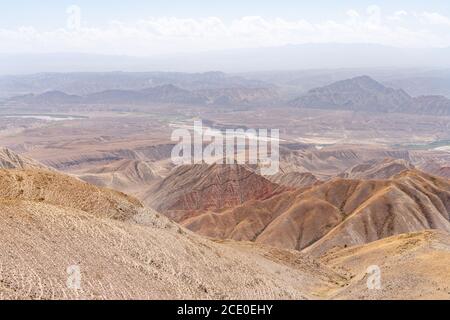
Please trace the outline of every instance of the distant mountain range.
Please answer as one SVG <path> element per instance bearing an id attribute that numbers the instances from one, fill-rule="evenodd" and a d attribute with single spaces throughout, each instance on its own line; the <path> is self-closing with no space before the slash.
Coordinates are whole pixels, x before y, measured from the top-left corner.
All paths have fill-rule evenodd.
<path id="1" fill-rule="evenodd" d="M 274 86 L 264 81 L 248 79 L 240 76 L 231 75 L 216 71 L 200 73 L 160 72 L 89 72 L 67 73 L 43 73 L 23 75 L 16 75 L 0 76 L 0 95 L 5 97 L 31 93 L 38 94 L 50 91 L 60 91 L 74 95 L 87 95 L 103 91 L 116 90 L 130 90 L 137 91 L 153 87 L 163 86 L 170 84 L 186 90 L 204 90 L 230 88 L 268 88 Z"/>
<path id="2" fill-rule="evenodd" d="M 5 100 L 7 105 L 16 106 L 53 106 L 76 105 L 149 105 L 156 103 L 165 103 L 185 105 L 256 106 L 290 105 L 295 107 L 334 110 L 345 110 L 369 112 L 422 114 L 426 115 L 450 116 L 450 99 L 440 95 L 425 95 L 414 97 L 402 89 L 388 87 L 366 75 L 338 81 L 330 84 L 312 89 L 292 100 L 285 92 L 284 88 L 269 84 L 263 81 L 246 79 L 242 77 L 228 75 L 218 72 L 198 74 L 147 73 L 145 82 L 139 73 L 125 76 L 119 72 L 119 78 L 123 77 L 124 83 L 115 82 L 113 74 L 104 75 L 107 83 L 101 84 L 102 74 L 70 74 L 57 86 L 51 84 L 64 78 L 61 74 L 46 75 L 40 84 L 37 75 L 19 78 L 23 86 L 27 82 L 32 93 L 14 96 Z M 81 81 L 92 76 L 91 82 L 80 85 Z M 51 91 L 39 92 L 46 86 L 52 87 Z M 111 88 L 109 89 L 91 92 L 96 88 Z M 68 92 L 53 88 L 69 88 Z M 88 92 L 85 94 L 76 94 L 72 92 Z M 130 87 L 135 89 L 125 89 Z"/>
<path id="3" fill-rule="evenodd" d="M 59 91 L 50 91 L 39 94 L 29 94 L 17 96 L 7 99 L 5 103 L 16 105 L 35 105 L 42 106 L 88 104 L 111 105 L 123 104 L 146 105 L 156 103 L 195 104 L 206 105 L 210 104 L 217 105 L 237 105 L 242 104 L 246 105 L 258 102 L 272 102 L 278 98 L 276 91 L 270 88 L 249 88 L 241 87 L 220 89 L 194 90 L 192 91 L 180 88 L 171 84 L 162 85 L 139 90 L 125 90 L 121 89 L 109 90 L 93 93 L 82 96 L 69 94 Z"/>
<path id="4" fill-rule="evenodd" d="M 328 85 L 310 90 L 305 94 L 297 98 L 290 102 L 291 105 L 304 108 L 309 108 L 374 112 L 391 112 L 435 115 L 450 115 L 450 100 L 442 96 L 427 96 L 413 97 L 401 89 L 395 89 L 387 87 L 367 76 L 361 76 L 350 79 L 338 81 Z"/>

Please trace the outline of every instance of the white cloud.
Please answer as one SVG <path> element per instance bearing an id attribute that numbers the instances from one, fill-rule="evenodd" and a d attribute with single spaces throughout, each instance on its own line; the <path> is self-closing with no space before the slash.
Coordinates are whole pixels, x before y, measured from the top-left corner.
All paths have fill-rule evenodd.
<path id="1" fill-rule="evenodd" d="M 424 22 L 434 25 L 437 25 L 450 26 L 450 18 L 447 17 L 435 12 L 431 13 L 427 12 L 425 12 L 420 15 L 421 16 Z"/>
<path id="2" fill-rule="evenodd" d="M 395 13 L 387 17 L 388 20 L 397 21 L 404 21 L 404 18 L 408 16 L 408 12 L 404 10 L 400 10 L 395 12 L 393 12 Z"/>
<path id="3" fill-rule="evenodd" d="M 305 20 L 289 20 L 281 18 L 269 19 L 258 16 L 247 16 L 227 22 L 218 17 L 191 19 L 172 17 L 156 17 L 129 23 L 113 21 L 104 26 L 87 26 L 80 16 L 81 23 L 73 23 L 74 17 L 70 16 L 72 23 L 59 29 L 44 31 L 25 26 L 17 29 L 0 29 L 0 52 L 68 52 L 72 51 L 96 53 L 144 55 L 202 51 L 208 50 L 265 46 L 275 46 L 289 44 L 333 42 L 338 43 L 372 43 L 408 47 L 439 47 L 450 46 L 449 18 L 438 13 L 425 12 L 418 14 L 411 14 L 402 10 L 383 16 L 381 9 L 376 6 L 369 6 L 365 12 L 359 12 L 353 9 L 346 11 L 347 17 L 344 21 L 331 20 L 318 23 Z"/>

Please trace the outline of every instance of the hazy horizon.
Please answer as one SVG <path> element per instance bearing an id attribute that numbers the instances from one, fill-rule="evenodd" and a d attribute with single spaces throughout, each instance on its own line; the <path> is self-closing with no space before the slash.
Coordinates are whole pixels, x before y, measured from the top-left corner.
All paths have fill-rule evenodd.
<path id="1" fill-rule="evenodd" d="M 399 69 L 443 69 L 450 68 L 450 48 L 414 49 L 408 49 L 372 44 L 323 44 L 286 45 L 278 47 L 249 48 L 243 49 L 218 50 L 187 54 L 158 55 L 145 57 L 124 55 L 81 53 L 77 52 L 0 54 L 0 75 L 28 74 L 50 72 L 110 72 L 114 71 L 131 72 L 200 72 L 219 71 L 229 73 L 236 73 L 299 70 L 348 69 L 378 69 L 382 68 Z"/>
<path id="2" fill-rule="evenodd" d="M 267 1 L 257 1 L 214 3 L 199 0 L 190 2 L 174 1 L 166 4 L 153 1 L 132 0 L 126 3 L 101 1 L 91 2 L 83 0 L 34 3 L 27 0 L 4 4 L 0 17 L 0 74 L 16 74 L 44 72 L 107 71 L 161 71 L 202 72 L 212 70 L 232 72 L 329 68 L 406 67 L 450 67 L 450 10 L 441 1 L 398 1 L 394 3 L 386 1 L 334 1 L 324 0 L 308 3 L 286 0 L 276 5 Z"/>

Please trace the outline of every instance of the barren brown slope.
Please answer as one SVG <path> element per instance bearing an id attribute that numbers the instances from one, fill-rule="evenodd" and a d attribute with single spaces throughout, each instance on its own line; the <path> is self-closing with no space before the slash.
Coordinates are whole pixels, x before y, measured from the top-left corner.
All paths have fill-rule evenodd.
<path id="1" fill-rule="evenodd" d="M 300 172 L 292 171 L 287 173 L 281 172 L 271 176 L 267 176 L 267 179 L 279 185 L 294 188 L 299 188 L 308 187 L 314 185 L 320 181 L 312 174 L 308 172 Z"/>
<path id="2" fill-rule="evenodd" d="M 76 175 L 82 180 L 96 185 L 110 188 L 131 194 L 151 185 L 161 179 L 158 175 L 152 163 L 140 160 L 122 159 L 103 166 L 86 170 Z"/>
<path id="3" fill-rule="evenodd" d="M 448 162 L 449 161 L 436 161 L 430 160 L 422 164 L 421 168 L 422 170 L 431 174 L 439 176 L 445 178 L 449 178 L 450 180 L 450 166 Z"/>
<path id="4" fill-rule="evenodd" d="M 233 207 L 253 199 L 263 199 L 271 196 L 280 189 L 278 185 L 257 174 L 241 165 L 234 164 L 230 165 L 212 164 L 213 165 L 201 164 L 180 166 L 174 169 L 171 174 L 154 187 L 150 189 L 145 197 L 144 203 L 150 206 L 159 212 L 165 213 L 176 221 L 180 221 L 188 214 L 204 211 L 209 209 L 216 210 Z"/>
<path id="5" fill-rule="evenodd" d="M 441 167 L 438 173 L 436 174 L 442 177 L 445 177 L 450 179 L 450 166 L 444 166 L 446 167 Z"/>
<path id="6" fill-rule="evenodd" d="M 415 170 L 405 172 L 389 180 L 347 180 L 338 178 L 326 183 L 306 189 L 286 192 L 263 201 L 250 201 L 240 206 L 221 213 L 209 212 L 199 216 L 190 218 L 182 222 L 184 226 L 200 234 L 211 237 L 253 241 L 278 247 L 301 250 L 308 247 L 307 253 L 320 254 L 335 246 L 349 246 L 366 243 L 396 234 L 433 228 L 450 231 L 449 215 L 450 207 L 450 181 L 425 174 Z"/>
<path id="7" fill-rule="evenodd" d="M 98 216 L 120 219 L 128 219 L 138 212 L 138 208 L 142 208 L 142 204 L 137 199 L 116 191 L 91 185 L 71 176 L 51 171 L 34 169 L 24 170 L 18 170 L 16 169 L 8 170 L 0 169 L 0 199 L 23 200 L 28 200 L 40 202 L 45 202 L 54 205 L 79 209 Z"/>
<path id="8" fill-rule="evenodd" d="M 280 163 L 281 169 L 285 172 L 295 171 L 300 172 L 309 172 L 318 178 L 325 180 L 340 174 L 353 166 L 357 166 L 374 160 L 380 162 L 388 158 L 395 159 L 401 159 L 407 162 L 412 162 L 410 151 L 405 150 L 388 148 L 383 146 L 375 145 L 351 145 L 340 144 L 334 145 L 326 146 L 318 150 L 315 148 L 309 148 L 297 150 L 289 150 L 285 148 L 280 149 Z"/>
<path id="9" fill-rule="evenodd" d="M 304 251 L 315 255 L 319 255 L 336 246 L 341 247 L 363 244 L 397 234 L 419 231 L 427 229 L 437 229 L 450 232 L 450 180 L 427 175 L 415 170 L 413 171 L 405 171 L 394 177 L 386 187 L 378 191 L 360 205 L 338 225 L 325 236 Z"/>
<path id="10" fill-rule="evenodd" d="M 331 252 L 323 256 L 320 261 L 337 270 L 345 270 L 352 279 L 344 289 L 332 292 L 329 298 L 347 299 L 450 299 L 450 235 L 445 232 L 434 230 L 428 230 L 420 232 L 398 235 L 363 245 Z M 380 274 L 380 289 L 369 290 L 367 286 L 368 277 L 373 275 L 373 271 L 366 271 L 371 266 L 379 267 Z"/>
<path id="11" fill-rule="evenodd" d="M 0 298 L 7 299 L 178 299 L 214 298 L 235 299 L 243 298 L 266 299 L 293 299 L 312 298 L 324 288 L 331 289 L 344 280 L 341 276 L 297 253 L 261 247 L 255 252 L 226 244 L 218 244 L 197 236 L 149 210 L 141 207 L 130 199 L 117 193 L 93 187 L 63 175 L 37 171 L 5 171 L 0 171 L 3 183 L 2 190 L 10 184 L 13 190 L 0 194 Z M 81 288 L 77 289 L 67 287 L 68 276 L 67 267 L 77 265 L 81 272 Z M 102 208 L 118 211 L 130 218 L 126 221 L 111 219 L 98 211 Z M 48 190 L 44 199 L 36 198 L 44 184 Z M 23 194 L 15 194 L 20 182 L 25 188 Z M 47 180 L 57 187 L 51 189 L 50 183 L 40 184 Z"/>
<path id="12" fill-rule="evenodd" d="M 414 169 L 414 167 L 407 161 L 403 159 L 391 159 L 387 158 L 382 160 L 373 160 L 351 167 L 341 174 L 339 176 L 343 178 L 352 179 L 388 179 L 406 170 Z"/>
<path id="13" fill-rule="evenodd" d="M 15 169 L 13 168 L 22 169 L 30 169 L 34 168 L 45 169 L 49 169 L 42 164 L 34 160 L 27 157 L 21 156 L 7 148 L 0 148 L 0 168 L 5 169 Z"/>

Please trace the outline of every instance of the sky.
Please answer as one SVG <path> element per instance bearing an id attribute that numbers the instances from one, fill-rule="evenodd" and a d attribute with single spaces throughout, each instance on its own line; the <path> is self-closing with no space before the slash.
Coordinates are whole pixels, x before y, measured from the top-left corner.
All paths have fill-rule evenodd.
<path id="1" fill-rule="evenodd" d="M 372 1 L 360 0 L 339 1 L 325 0 L 304 1 L 284 0 L 273 1 L 261 0 L 229 0 L 225 1 L 177 0 L 156 1 L 148 0 L 77 0 L 40 1 L 22 0 L 8 1 L 0 0 L 0 53 L 30 53 L 73 52 L 143 56 L 161 55 L 234 49 L 266 47 L 312 43 L 369 43 L 408 48 L 438 48 L 450 46 L 450 7 L 447 0 Z"/>

